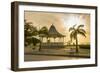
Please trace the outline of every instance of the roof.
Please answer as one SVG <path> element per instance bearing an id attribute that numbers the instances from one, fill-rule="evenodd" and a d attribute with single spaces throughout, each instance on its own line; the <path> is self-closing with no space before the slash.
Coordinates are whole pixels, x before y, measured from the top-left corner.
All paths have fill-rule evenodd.
<path id="1" fill-rule="evenodd" d="M 64 37 L 64 35 L 60 34 L 56 29 L 54 25 L 52 24 L 48 32 L 49 33 L 49 37 Z"/>
<path id="2" fill-rule="evenodd" d="M 56 29 L 54 25 L 52 24 L 50 28 L 49 27 L 48 35 L 40 35 L 43 37 L 65 37 L 65 36 L 59 33 Z"/>

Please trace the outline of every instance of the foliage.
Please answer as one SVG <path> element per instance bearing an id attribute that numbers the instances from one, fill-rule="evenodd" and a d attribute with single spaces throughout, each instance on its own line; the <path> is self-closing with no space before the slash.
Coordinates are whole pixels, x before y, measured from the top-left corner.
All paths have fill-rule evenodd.
<path id="1" fill-rule="evenodd" d="M 34 36 L 38 35 L 38 30 L 37 32 L 36 26 L 35 28 L 32 24 L 31 26 L 32 22 L 26 22 L 26 21 L 25 19 L 24 29 L 24 33 L 25 39 L 24 37 L 25 41 L 25 46 L 29 45 L 29 44 L 33 43 L 32 38 L 32 36 Z M 34 39 L 34 38 L 33 37 L 33 39 Z"/>
<path id="2" fill-rule="evenodd" d="M 30 22 L 26 22 L 26 20 L 23 22 L 25 22 L 24 27 L 24 33 L 25 39 L 24 37 L 25 41 L 25 46 L 27 46 L 31 44 L 33 44 L 35 47 L 39 42 L 41 47 L 41 43 L 40 39 L 35 38 L 35 36 L 40 36 L 38 35 L 43 34 L 48 35 L 48 30 L 46 26 L 45 28 L 45 26 L 38 30 L 37 29 L 37 28 L 32 25 L 34 23 Z"/>
<path id="3" fill-rule="evenodd" d="M 72 32 L 70 34 L 71 42 L 73 38 L 75 41 L 76 39 L 76 52 L 78 53 L 79 52 L 78 49 L 78 36 L 76 35 L 81 35 L 85 37 L 86 37 L 85 33 L 86 35 L 86 31 L 83 29 L 84 25 L 79 25 L 76 29 L 75 26 L 77 25 L 72 26 L 74 27 L 69 28 L 69 32 Z"/>
<path id="4" fill-rule="evenodd" d="M 43 34 L 48 35 L 48 31 L 47 27 L 43 26 L 45 27 L 43 27 L 39 30 L 39 34 Z"/>

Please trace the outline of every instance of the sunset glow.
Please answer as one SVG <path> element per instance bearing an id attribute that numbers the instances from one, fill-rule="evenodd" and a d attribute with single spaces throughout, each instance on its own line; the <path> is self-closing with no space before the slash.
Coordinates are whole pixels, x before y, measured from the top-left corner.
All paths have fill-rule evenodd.
<path id="1" fill-rule="evenodd" d="M 38 28 L 36 29 L 39 29 L 44 26 L 45 26 L 49 29 L 52 24 L 54 25 L 58 32 L 64 35 L 66 35 L 65 39 L 64 40 L 65 43 L 69 41 L 70 39 L 70 35 L 69 28 L 76 24 L 78 25 L 76 27 L 81 24 L 85 25 L 84 26 L 85 31 L 86 29 L 86 38 L 80 35 L 78 35 L 79 43 L 80 44 L 90 44 L 90 14 L 81 14 L 77 13 L 79 14 L 73 13 L 57 13 L 43 12 L 35 12 L 25 11 L 25 18 L 27 21 L 28 22 L 32 22 L 33 24 L 32 25 L 36 27 Z M 56 39 L 57 41 L 60 39 Z M 52 40 L 53 42 L 53 39 Z M 85 40 L 82 40 L 83 39 Z"/>

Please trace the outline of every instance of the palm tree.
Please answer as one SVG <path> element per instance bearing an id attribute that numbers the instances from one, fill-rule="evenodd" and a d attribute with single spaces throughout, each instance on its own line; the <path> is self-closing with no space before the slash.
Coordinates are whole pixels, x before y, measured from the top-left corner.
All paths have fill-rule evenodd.
<path id="1" fill-rule="evenodd" d="M 75 26 L 77 25 L 72 26 L 74 27 L 69 28 L 69 32 L 72 32 L 70 34 L 71 42 L 73 38 L 75 41 L 76 39 L 76 53 L 78 53 L 79 52 L 78 47 L 78 36 L 79 34 L 85 37 L 86 37 L 85 33 L 86 35 L 86 31 L 81 27 L 84 27 L 84 25 L 79 25 L 76 29 Z"/>
<path id="2" fill-rule="evenodd" d="M 44 26 L 45 27 L 43 27 L 39 30 L 39 34 L 43 34 L 48 35 L 48 28 Z"/>
<path id="3" fill-rule="evenodd" d="M 38 30 L 39 36 L 41 35 L 43 35 L 47 36 L 47 40 L 48 38 L 48 28 L 46 26 L 42 27 L 39 31 Z M 42 41 L 41 40 L 40 45 L 39 51 L 41 51 L 41 45 Z M 43 37 L 42 38 L 43 40 Z"/>

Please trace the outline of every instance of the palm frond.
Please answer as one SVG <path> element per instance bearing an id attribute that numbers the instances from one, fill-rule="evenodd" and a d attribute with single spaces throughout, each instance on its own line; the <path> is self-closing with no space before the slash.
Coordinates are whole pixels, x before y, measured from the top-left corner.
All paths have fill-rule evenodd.
<path id="1" fill-rule="evenodd" d="M 73 24 L 73 28 L 75 28 L 75 26 L 78 24 L 75 24 L 74 26 Z"/>
<path id="2" fill-rule="evenodd" d="M 69 33 L 71 31 L 75 31 L 75 28 L 71 27 L 70 29 L 69 27 Z"/>
<path id="3" fill-rule="evenodd" d="M 78 35 L 79 34 L 83 36 L 86 37 L 85 33 L 80 31 L 78 31 Z"/>
<path id="4" fill-rule="evenodd" d="M 81 24 L 81 25 L 78 26 L 77 29 L 81 29 L 79 28 L 83 27 L 85 26 Z"/>
<path id="5" fill-rule="evenodd" d="M 72 32 L 70 35 L 71 42 L 74 37 Z"/>
<path id="6" fill-rule="evenodd" d="M 76 39 L 77 35 L 77 31 L 75 31 L 73 35 L 73 38 Z"/>
<path id="7" fill-rule="evenodd" d="M 74 39 L 76 39 L 76 34 L 77 36 L 76 31 L 72 31 L 70 35 L 71 40 Z"/>
<path id="8" fill-rule="evenodd" d="M 83 29 L 77 29 L 78 33 L 79 31 L 86 34 L 86 31 Z"/>

